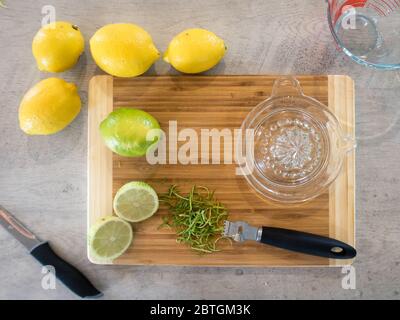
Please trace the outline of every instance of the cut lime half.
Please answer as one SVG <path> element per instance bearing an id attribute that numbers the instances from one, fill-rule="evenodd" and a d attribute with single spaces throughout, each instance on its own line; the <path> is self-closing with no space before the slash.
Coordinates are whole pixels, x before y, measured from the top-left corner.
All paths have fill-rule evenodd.
<path id="1" fill-rule="evenodd" d="M 121 187 L 115 196 L 113 204 L 115 213 L 121 218 L 131 222 L 137 222 L 142 221 L 152 216 L 158 209 L 159 203 L 157 194 L 152 187 L 143 182 L 135 181 L 134 182 L 130 182 Z"/>
<path id="2" fill-rule="evenodd" d="M 123 254 L 131 244 L 133 236 L 132 228 L 130 224 L 115 216 L 111 216 L 100 219 L 102 220 L 91 227 L 89 234 L 89 245 L 90 255 L 97 261 L 112 261 Z"/>

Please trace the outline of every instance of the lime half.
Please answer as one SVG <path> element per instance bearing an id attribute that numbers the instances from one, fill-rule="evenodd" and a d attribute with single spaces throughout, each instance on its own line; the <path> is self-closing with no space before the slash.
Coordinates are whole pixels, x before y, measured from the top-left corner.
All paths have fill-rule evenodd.
<path id="1" fill-rule="evenodd" d="M 131 244 L 133 236 L 132 228 L 130 224 L 115 216 L 110 216 L 104 218 L 90 229 L 89 236 L 89 243 L 90 253 L 93 258 L 98 261 L 111 261 L 123 254 Z"/>
<path id="2" fill-rule="evenodd" d="M 152 216 L 158 209 L 159 204 L 157 195 L 153 188 L 144 182 L 135 181 L 126 184 L 119 189 L 114 199 L 113 205 L 115 213 L 122 219 L 132 222 L 137 222 L 142 221 Z"/>

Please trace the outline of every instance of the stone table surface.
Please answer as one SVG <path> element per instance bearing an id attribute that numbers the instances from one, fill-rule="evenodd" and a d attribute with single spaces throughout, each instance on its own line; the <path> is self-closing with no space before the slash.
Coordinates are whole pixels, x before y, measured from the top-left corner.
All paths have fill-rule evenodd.
<path id="1" fill-rule="evenodd" d="M 361 299 L 385 298 L 400 299 L 400 211 L 400 130 L 399 116 L 400 104 L 400 77 L 398 72 L 383 72 L 359 66 L 337 51 L 326 22 L 326 2 L 319 0 L 266 1 L 212 0 L 145 0 L 139 1 L 117 0 L 112 1 L 96 0 L 39 0 L 35 1 L 5 0 L 6 8 L 0 8 L 0 40 L 1 48 L 0 71 L 0 203 L 14 213 L 44 239 L 50 239 L 57 252 L 82 270 L 104 293 L 106 299 L 286 299 Z M 140 25 L 150 32 L 159 49 L 164 51 L 172 36 L 188 27 L 201 27 L 214 31 L 226 41 L 229 49 L 224 61 L 207 74 L 349 74 L 356 82 L 356 132 L 358 143 L 356 162 L 357 187 L 356 198 L 357 209 L 356 220 L 358 257 L 354 265 L 356 273 L 356 290 L 342 290 L 342 273 L 340 268 L 217 268 L 137 266 L 101 266 L 91 264 L 86 257 L 86 203 L 87 101 L 88 81 L 94 75 L 100 73 L 87 50 L 75 68 L 59 75 L 65 79 L 77 83 L 83 102 L 82 112 L 68 128 L 53 136 L 27 136 L 19 129 L 17 113 L 20 99 L 29 87 L 50 75 L 38 71 L 31 53 L 32 38 L 41 25 L 43 5 L 54 5 L 58 20 L 70 21 L 80 26 L 87 42 L 96 29 L 107 23 L 132 22 Z M 44 290 L 41 285 L 42 278 L 41 267 L 26 253 L 25 249 L 5 231 L 0 229 L 0 299 L 76 299 L 74 295 L 59 283 L 55 290 Z M 165 62 L 158 61 L 148 74 L 176 74 Z"/>

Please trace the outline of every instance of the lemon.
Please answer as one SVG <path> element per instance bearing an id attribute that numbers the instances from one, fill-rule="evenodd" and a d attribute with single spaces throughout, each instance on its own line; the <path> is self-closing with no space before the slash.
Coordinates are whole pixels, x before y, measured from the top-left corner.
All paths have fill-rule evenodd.
<path id="1" fill-rule="evenodd" d="M 109 216 L 103 218 L 96 224 L 91 227 L 89 232 L 88 239 L 90 254 L 91 257 L 98 261 L 111 261 L 122 255 L 128 248 L 132 242 L 133 234 L 132 228 L 130 224 L 115 216 Z"/>
<path id="2" fill-rule="evenodd" d="M 160 57 L 160 53 L 155 46 L 149 33 L 140 27 L 134 24 L 118 23 L 120 24 L 111 24 L 104 26 L 97 31 L 90 40 L 90 47 L 93 58 L 99 67 L 106 72 L 112 75 L 120 77 L 132 77 L 140 75 L 147 71 L 154 62 Z"/>
<path id="3" fill-rule="evenodd" d="M 184 73 L 199 73 L 210 69 L 219 63 L 226 51 L 226 47 L 223 40 L 208 30 L 196 28 L 197 29 L 189 29 L 182 32 L 173 38 L 169 45 L 167 50 L 164 55 L 164 60 L 172 65 L 176 69 Z"/>
<path id="4" fill-rule="evenodd" d="M 132 222 L 137 222 L 142 221 L 152 216 L 158 209 L 159 203 L 157 194 L 151 186 L 143 182 L 137 181 L 133 181 L 122 186 L 116 194 L 113 203 L 115 213 L 122 219 Z"/>
<path id="5" fill-rule="evenodd" d="M 74 120 L 79 113 L 81 108 L 81 101 L 77 92 L 77 88 L 73 83 L 68 83 L 62 79 L 58 78 L 49 78 L 39 82 L 28 91 L 23 98 L 20 104 L 19 111 L 19 120 L 20 128 L 26 133 L 32 135 L 46 135 L 53 134 L 63 129 Z"/>
<path id="6" fill-rule="evenodd" d="M 137 157 L 144 156 L 149 148 L 153 146 L 158 142 L 160 137 L 159 124 L 155 118 L 146 112 L 138 109 L 126 108 L 120 108 L 110 113 L 107 117 L 100 125 L 100 132 L 106 145 L 114 152 L 122 156 L 133 157 Z"/>
<path id="7" fill-rule="evenodd" d="M 35 36 L 32 43 L 32 51 L 37 63 L 38 67 L 41 71 L 54 72 L 62 72 L 74 66 L 83 52 L 84 50 L 84 39 L 78 27 L 68 22 L 57 21 L 46 25 L 41 28 Z"/>

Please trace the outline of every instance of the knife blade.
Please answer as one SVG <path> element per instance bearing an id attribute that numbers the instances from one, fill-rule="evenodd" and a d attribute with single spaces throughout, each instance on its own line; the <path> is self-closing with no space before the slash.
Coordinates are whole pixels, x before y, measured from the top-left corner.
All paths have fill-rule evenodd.
<path id="1" fill-rule="evenodd" d="M 33 256 L 44 266 L 52 265 L 56 277 L 74 293 L 83 298 L 97 298 L 103 295 L 102 293 L 94 287 L 88 279 L 76 268 L 61 258 L 53 251 L 48 242 L 40 239 L 12 214 L 0 205 L 0 224 L 24 246 L 29 252 Z"/>
<path id="2" fill-rule="evenodd" d="M 34 248 L 43 243 L 43 241 L 41 240 L 26 227 L 10 213 L 1 206 L 0 207 L 0 224 L 12 235 L 21 243 L 27 248 L 30 253 Z"/>

